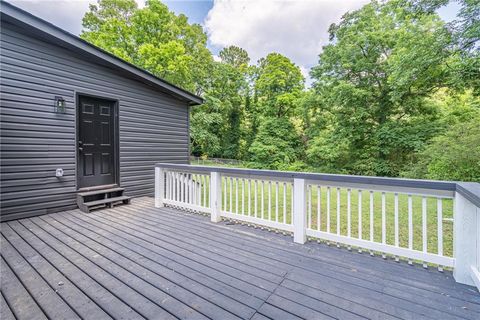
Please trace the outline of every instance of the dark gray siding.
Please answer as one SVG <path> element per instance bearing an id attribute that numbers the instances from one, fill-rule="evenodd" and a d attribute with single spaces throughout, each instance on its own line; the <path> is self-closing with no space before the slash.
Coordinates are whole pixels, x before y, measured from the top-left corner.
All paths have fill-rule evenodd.
<path id="1" fill-rule="evenodd" d="M 2 23 L 1 36 L 0 70 L 1 74 L 1 187 L 1 215 L 4 220 L 59 211 L 75 207 L 76 178 L 75 165 L 75 144 L 76 94 L 81 93 L 119 100 L 120 146 L 120 183 L 131 196 L 150 195 L 153 191 L 153 166 L 157 162 L 187 163 L 189 154 L 188 145 L 188 110 L 187 103 L 155 90 L 136 80 L 126 78 L 122 73 L 86 60 L 76 53 L 32 37 L 12 24 Z M 53 102 L 56 95 L 62 96 L 67 101 L 67 114 L 57 114 L 53 113 Z M 63 168 L 66 174 L 61 178 L 55 178 L 55 168 Z"/>

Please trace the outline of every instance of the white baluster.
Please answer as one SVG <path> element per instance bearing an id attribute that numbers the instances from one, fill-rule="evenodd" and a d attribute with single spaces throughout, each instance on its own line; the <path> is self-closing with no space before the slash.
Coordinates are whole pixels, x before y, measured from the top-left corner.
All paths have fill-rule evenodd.
<path id="1" fill-rule="evenodd" d="M 264 219 L 264 181 L 262 180 L 260 181 L 261 185 L 260 183 L 261 193 L 261 219 Z"/>
<path id="2" fill-rule="evenodd" d="M 337 235 L 340 235 L 341 227 L 340 228 L 341 223 L 340 218 L 341 202 L 340 197 L 341 197 L 340 190 L 341 192 L 340 188 L 335 189 L 337 190 L 336 195 L 337 195 L 337 199 L 336 214 L 337 212 L 336 219 L 337 217 L 336 222 L 337 229 L 336 231 Z"/>
<path id="3" fill-rule="evenodd" d="M 303 244 L 307 241 L 306 234 L 306 216 L 305 212 L 306 198 L 306 184 L 304 179 L 295 178 L 294 180 L 292 194 L 294 194 L 294 200 L 293 204 L 294 210 L 293 216 L 294 230 L 294 242 Z"/>
<path id="4" fill-rule="evenodd" d="M 382 205 L 382 244 L 386 245 L 386 196 L 385 192 L 382 192 L 382 199 L 381 197 Z M 382 254 L 382 256 L 385 260 L 386 259 L 386 255 L 384 254 Z"/>
<path id="5" fill-rule="evenodd" d="M 271 181 L 268 181 L 268 219 L 270 222 L 271 218 Z"/>
<path id="6" fill-rule="evenodd" d="M 287 184 L 285 183 L 283 183 L 283 223 L 286 224 L 286 220 L 287 204 L 286 198 L 287 196 Z"/>
<path id="7" fill-rule="evenodd" d="M 362 201 L 362 190 L 358 190 L 358 238 L 361 239 L 362 239 Z"/>
<path id="8" fill-rule="evenodd" d="M 232 205 L 233 195 L 232 197 L 233 191 L 233 179 L 231 176 L 229 179 L 229 212 L 233 213 L 233 209 Z"/>
<path id="9" fill-rule="evenodd" d="M 257 206 L 258 208 L 257 203 L 258 205 L 257 196 L 257 187 L 258 181 L 256 180 L 254 180 L 254 216 L 258 218 L 258 211 Z"/>
<path id="10" fill-rule="evenodd" d="M 159 208 L 160 207 L 164 207 L 165 184 L 165 172 L 163 168 L 159 167 L 155 167 L 155 207 Z"/>
<path id="11" fill-rule="evenodd" d="M 413 248 L 413 213 L 412 196 L 410 195 L 408 195 L 408 247 L 411 251 Z M 412 264 L 412 260 L 410 258 L 407 263 Z"/>
<path id="12" fill-rule="evenodd" d="M 307 226 L 310 230 L 311 229 L 312 211 L 312 200 L 311 185 L 307 185 L 307 191 L 308 195 L 307 196 L 308 202 L 307 209 L 308 211 Z"/>
<path id="13" fill-rule="evenodd" d="M 321 228 L 321 188 L 318 184 L 317 189 L 317 230 L 320 230 Z"/>
<path id="14" fill-rule="evenodd" d="M 235 178 L 235 213 L 238 214 L 239 214 L 239 205 L 238 201 L 239 203 L 238 190 L 238 178 Z"/>
<path id="15" fill-rule="evenodd" d="M 331 191 L 330 187 L 327 187 L 327 232 L 330 233 L 330 229 L 331 229 L 330 225 L 331 205 Z"/>
<path id="16" fill-rule="evenodd" d="M 426 197 L 422 197 L 422 251 L 426 254 L 428 249 L 427 246 L 427 219 L 427 201 Z M 423 268 L 427 268 L 427 264 L 425 261 L 423 264 Z"/>
<path id="17" fill-rule="evenodd" d="M 443 202 L 441 198 L 437 198 L 437 233 L 438 239 L 437 243 L 438 247 L 438 255 L 443 256 Z"/>
<path id="18" fill-rule="evenodd" d="M 212 222 L 221 222 L 221 206 L 222 200 L 221 202 L 222 193 L 221 189 L 222 185 L 222 178 L 220 172 L 211 172 L 210 179 L 210 197 L 211 219 Z"/>
<path id="19" fill-rule="evenodd" d="M 350 237 L 351 237 L 351 189 L 347 189 L 347 236 Z"/>
<path id="20" fill-rule="evenodd" d="M 245 215 L 245 178 L 242 178 L 242 200 L 241 204 L 242 208 L 242 215 Z"/>
<path id="21" fill-rule="evenodd" d="M 278 199 L 279 195 L 279 184 L 277 180 L 275 183 L 275 221 L 278 222 L 279 216 L 279 203 Z"/>
<path id="22" fill-rule="evenodd" d="M 223 178 L 222 178 L 224 190 L 223 201 L 223 209 L 224 211 L 228 211 L 227 202 L 227 187 L 228 179 L 229 178 L 225 177 Z"/>
<path id="23" fill-rule="evenodd" d="M 251 216 L 251 182 L 253 182 L 249 179 L 247 179 L 248 184 L 247 185 L 248 191 L 247 189 L 248 193 L 248 216 Z"/>

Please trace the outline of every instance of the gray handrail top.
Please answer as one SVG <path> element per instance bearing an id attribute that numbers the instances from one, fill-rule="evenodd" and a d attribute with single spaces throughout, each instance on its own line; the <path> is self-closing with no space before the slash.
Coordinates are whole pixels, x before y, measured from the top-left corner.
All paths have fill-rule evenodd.
<path id="1" fill-rule="evenodd" d="M 396 187 L 413 188 L 453 191 L 458 192 L 475 205 L 480 208 L 480 183 L 472 182 L 439 181 L 435 180 L 425 180 L 400 178 L 380 177 L 336 174 L 314 173 L 301 172 L 283 171 L 256 169 L 220 167 L 183 164 L 163 163 L 156 163 L 156 167 L 171 169 L 181 169 L 190 170 L 198 172 L 217 172 L 231 174 L 257 176 L 269 176 L 279 178 L 290 178 L 288 179 L 298 178 L 310 180 L 318 180 L 334 182 L 365 184 Z"/>

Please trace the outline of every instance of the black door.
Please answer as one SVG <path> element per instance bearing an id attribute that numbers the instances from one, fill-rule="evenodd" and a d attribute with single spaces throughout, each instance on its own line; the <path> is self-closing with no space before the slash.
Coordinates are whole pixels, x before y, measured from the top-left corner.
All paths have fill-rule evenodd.
<path id="1" fill-rule="evenodd" d="M 79 97 L 77 141 L 78 145 L 77 178 L 79 188 L 116 184 L 116 166 L 116 133 L 115 135 L 116 125 L 115 119 L 116 117 L 115 102 L 106 100 L 87 97 Z"/>

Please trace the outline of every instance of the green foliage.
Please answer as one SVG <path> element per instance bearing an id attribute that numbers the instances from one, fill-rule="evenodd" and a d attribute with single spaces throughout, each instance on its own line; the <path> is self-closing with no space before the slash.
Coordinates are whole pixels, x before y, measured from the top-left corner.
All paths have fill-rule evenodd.
<path id="1" fill-rule="evenodd" d="M 436 105 L 441 113 L 441 121 L 438 122 L 440 129 L 438 135 L 432 139 L 426 147 L 412 157 L 411 164 L 406 167 L 402 175 L 408 177 L 447 180 L 480 181 L 480 98 L 475 96 L 469 91 L 459 94 L 448 93 L 446 90 L 443 90 L 429 99 L 429 103 Z"/>
<path id="2" fill-rule="evenodd" d="M 298 136 L 291 122 L 285 118 L 278 118 L 270 117 L 264 119 L 258 130 L 256 137 L 249 149 L 252 161 L 265 167 L 271 169 L 278 169 L 289 165 L 297 161 L 300 155 L 299 140 Z"/>
<path id="3" fill-rule="evenodd" d="M 288 58 L 277 53 L 271 53 L 265 58 L 260 59 L 258 63 L 258 67 L 256 71 L 255 83 L 254 87 L 258 106 L 258 111 L 262 116 L 275 117 L 289 117 L 294 108 L 294 103 L 299 97 L 304 87 L 304 79 L 298 66 L 291 62 Z"/>
<path id="4" fill-rule="evenodd" d="M 235 68 L 241 70 L 246 70 L 249 64 L 250 60 L 248 53 L 243 49 L 239 47 L 234 46 L 230 46 L 223 49 L 218 53 L 222 61 L 223 62 L 230 65 Z"/>
<path id="5" fill-rule="evenodd" d="M 410 154 L 421 147 L 435 132 L 435 112 L 424 103 L 424 99 L 447 81 L 449 75 L 445 65 L 449 54 L 446 49 L 450 42 L 451 35 L 437 15 L 429 11 L 413 10 L 408 1 L 393 0 L 384 3 L 373 1 L 359 10 L 346 14 L 338 25 L 334 24 L 330 27 L 330 44 L 326 46 L 320 56 L 319 65 L 313 68 L 311 74 L 314 79 L 316 92 L 326 101 L 327 108 L 334 118 L 328 131 L 324 133 L 322 138 L 311 137 L 316 141 L 312 144 L 320 151 L 332 150 L 334 154 L 330 159 L 330 168 L 340 162 L 349 172 L 376 175 L 397 176 L 401 168 L 409 159 Z M 318 148 L 319 142 L 340 144 L 329 147 L 324 146 Z M 318 152 L 306 151 L 312 156 Z M 324 155 L 319 160 L 327 160 Z"/>
<path id="6" fill-rule="evenodd" d="M 372 1 L 358 10 L 346 13 L 338 24 L 329 27 L 330 41 L 319 56 L 319 64 L 310 70 L 314 83 L 313 89 L 305 90 L 305 80 L 299 68 L 289 58 L 272 52 L 251 66 L 248 53 L 242 48 L 230 45 L 219 52 L 220 61 L 215 62 L 207 46 L 207 36 L 200 25 L 189 24 L 186 15 L 176 15 L 158 0 L 149 0 L 141 10 L 134 0 L 99 0 L 84 16 L 81 37 L 115 55 L 179 86 L 203 96 L 205 104 L 191 109 L 191 152 L 197 156 L 242 159 L 252 167 L 299 171 L 303 170 L 353 174 L 465 180 L 479 180 L 480 66 L 480 0 L 455 0 L 462 5 L 458 20 L 446 25 L 435 12 L 451 0 L 406 0 Z"/>
<path id="7" fill-rule="evenodd" d="M 460 122 L 453 125 L 443 134 L 433 138 L 431 142 L 423 151 L 418 154 L 418 161 L 407 171 L 403 172 L 403 176 L 442 180 L 471 181 L 480 182 L 480 114 L 466 122 Z"/>
<path id="8" fill-rule="evenodd" d="M 213 60 L 210 52 L 206 47 L 207 38 L 201 26 L 196 24 L 189 24 L 186 15 L 176 15 L 158 0 L 147 0 L 145 8 L 139 9 L 134 0 L 99 0 L 98 4 L 90 4 L 90 11 L 86 13 L 83 19 L 83 27 L 82 38 L 106 50 L 123 59 L 149 71 L 156 75 L 184 88 L 196 92 L 202 92 L 203 82 L 207 77 L 209 64 Z"/>
<path id="9" fill-rule="evenodd" d="M 240 126 L 241 119 L 243 112 L 243 98 L 242 94 L 245 89 L 246 83 L 241 71 L 230 65 L 220 62 L 214 62 L 210 71 L 210 77 L 207 83 L 206 90 L 204 95 L 205 101 L 204 105 L 194 108 L 192 112 L 192 125 L 191 134 L 193 149 L 193 154 L 200 155 L 206 155 L 214 157 L 237 158 L 239 154 L 240 139 L 241 135 Z"/>

